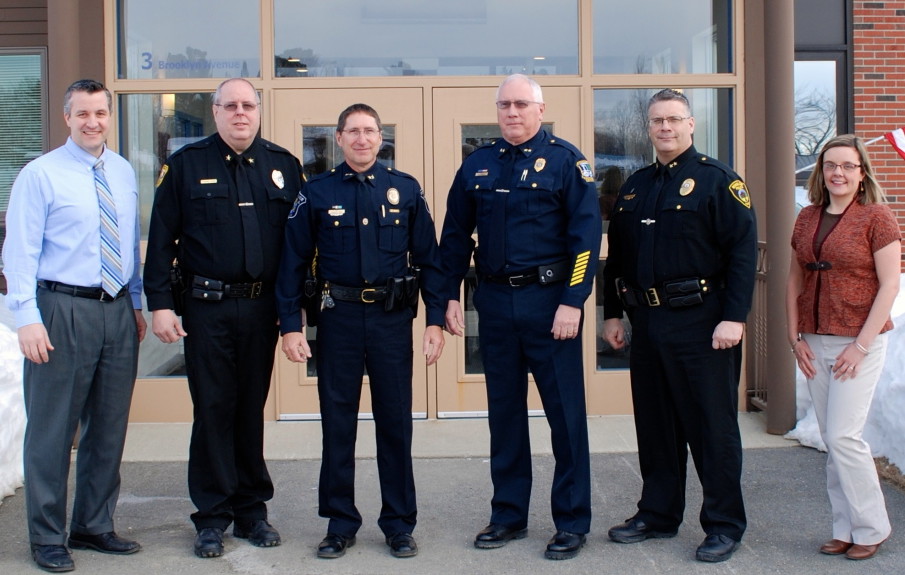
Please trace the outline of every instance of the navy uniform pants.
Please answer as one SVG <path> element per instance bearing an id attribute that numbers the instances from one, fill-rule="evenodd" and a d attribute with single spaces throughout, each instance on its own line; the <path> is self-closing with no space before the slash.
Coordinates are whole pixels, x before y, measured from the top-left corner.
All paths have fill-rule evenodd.
<path id="1" fill-rule="evenodd" d="M 551 509 L 556 529 L 581 534 L 589 532 L 591 518 L 590 465 L 581 339 L 555 340 L 551 332 L 554 316 L 561 297 L 562 284 L 547 286 L 536 284 L 517 288 L 483 282 L 474 293 L 474 306 L 478 312 L 480 347 L 487 383 L 488 413 L 491 441 L 491 477 L 494 489 L 490 522 L 514 528 L 526 528 L 532 482 L 532 467 L 527 411 L 528 371 L 533 374 L 550 428 L 555 467 L 551 495 Z"/>
<path id="2" fill-rule="evenodd" d="M 136 322 L 130 296 L 125 296 L 111 302 L 76 297 L 39 288 L 37 294 L 38 306 L 54 350 L 49 353 L 49 362 L 40 365 L 24 360 L 24 400 L 27 417 L 24 445 L 24 463 L 27 516 L 30 543 L 44 545 L 65 545 L 68 477 L 73 439 L 79 422 L 81 428 L 76 467 L 75 495 L 70 526 L 73 531 L 89 534 L 99 534 L 114 530 L 113 519 L 120 488 L 120 467 L 137 367 L 138 345 Z"/>
<path id="3" fill-rule="evenodd" d="M 350 537 L 356 534 L 363 521 L 355 503 L 355 447 L 363 375 L 366 367 L 369 380 L 376 435 L 376 452 L 382 503 L 378 523 L 384 534 L 411 533 L 416 525 L 417 506 L 411 452 L 412 438 L 413 312 L 408 309 L 386 312 L 382 302 L 370 304 L 356 302 L 336 301 L 334 308 L 322 310 L 318 323 L 316 360 L 323 435 L 323 448 L 319 487 L 319 515 L 329 519 L 328 532 Z"/>
<path id="4" fill-rule="evenodd" d="M 717 294 L 706 296 L 704 305 L 677 310 L 664 306 L 635 308 L 631 319 L 633 328 L 630 368 L 635 422 L 643 487 L 637 516 L 656 529 L 666 531 L 676 529 L 684 519 L 687 455 L 689 448 L 703 489 L 703 503 L 700 515 L 701 525 L 707 534 L 723 534 L 739 542 L 746 528 L 746 518 L 741 489 L 742 450 L 737 418 L 741 345 L 723 351 L 712 349 L 712 332 L 720 320 L 721 306 Z"/>
<path id="5" fill-rule="evenodd" d="M 194 416 L 190 448 L 188 478 L 190 496 L 198 511 L 191 516 L 197 530 L 209 527 L 227 528 L 232 521 L 243 522 L 267 518 L 266 502 L 272 498 L 274 489 L 263 455 L 263 410 L 269 391 L 275 348 L 278 336 L 273 295 L 257 299 L 231 298 L 216 302 L 187 298 L 184 318 L 186 366 Z"/>

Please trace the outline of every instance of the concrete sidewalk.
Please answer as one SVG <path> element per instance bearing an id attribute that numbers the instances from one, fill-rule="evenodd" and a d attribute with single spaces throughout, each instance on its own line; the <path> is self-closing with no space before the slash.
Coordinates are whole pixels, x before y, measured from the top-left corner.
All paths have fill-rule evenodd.
<path id="1" fill-rule="evenodd" d="M 491 490 L 487 457 L 488 436 L 485 420 L 419 421 L 415 423 L 415 472 L 419 496 L 418 557 L 402 560 L 391 557 L 375 522 L 380 505 L 371 421 L 360 424 L 356 498 L 365 520 L 356 544 L 342 559 L 317 560 L 314 549 L 326 531 L 326 520 L 317 516 L 320 427 L 317 422 L 268 423 L 266 450 L 276 489 L 269 516 L 283 536 L 283 546 L 263 550 L 228 535 L 223 558 L 199 560 L 191 553 L 194 531 L 187 516 L 194 510 L 186 494 L 185 463 L 189 425 L 138 424 L 130 427 L 120 502 L 116 515 L 118 533 L 141 541 L 144 550 L 136 555 L 122 557 L 75 550 L 76 572 L 96 575 L 185 573 L 206 574 L 446 574 L 483 573 L 526 575 L 536 573 L 602 574 L 694 573 L 757 575 L 768 573 L 888 575 L 901 572 L 905 560 L 902 539 L 896 530 L 875 558 L 860 563 L 818 554 L 817 547 L 830 537 L 830 513 L 824 485 L 825 454 L 763 432 L 763 422 L 758 414 L 740 414 L 745 450 L 744 486 L 750 524 L 741 549 L 725 564 L 703 564 L 694 560 L 694 550 L 704 537 L 697 520 L 701 498 L 698 480 L 690 476 L 686 520 L 676 538 L 626 545 L 614 544 L 605 537 L 608 528 L 633 514 L 640 487 L 631 417 L 590 417 L 594 518 L 586 549 L 574 560 L 555 562 L 542 558 L 546 542 L 554 530 L 549 513 L 549 491 L 553 466 L 546 423 L 542 418 L 531 419 L 535 477 L 528 537 L 496 550 L 476 550 L 472 544 L 475 533 L 487 523 Z M 0 504 L 0 574 L 40 573 L 29 558 L 22 490 Z M 905 524 L 905 493 L 884 485 L 893 528 Z"/>

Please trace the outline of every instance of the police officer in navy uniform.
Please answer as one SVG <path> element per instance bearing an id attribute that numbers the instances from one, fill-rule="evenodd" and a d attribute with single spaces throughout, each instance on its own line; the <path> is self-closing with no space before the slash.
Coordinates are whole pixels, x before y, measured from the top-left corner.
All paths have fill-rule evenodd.
<path id="1" fill-rule="evenodd" d="M 318 308 L 316 365 L 323 434 L 323 454 L 319 485 L 319 515 L 329 519 L 327 534 L 316 550 L 319 558 L 339 558 L 352 545 L 363 520 L 355 504 L 354 463 L 358 413 L 364 369 L 369 377 L 376 432 L 377 459 L 382 503 L 378 524 L 394 557 L 412 557 L 419 551 L 412 533 L 416 524 L 417 509 L 411 453 L 412 431 L 413 322 L 419 290 L 426 305 L 426 329 L 421 348 L 429 366 L 437 361 L 445 344 L 442 329 L 445 301 L 442 297 L 443 280 L 434 226 L 420 186 L 414 177 L 376 162 L 382 142 L 382 126 L 376 110 L 365 104 L 353 104 L 340 113 L 335 138 L 346 160 L 330 171 L 313 178 L 297 198 L 289 220 L 277 288 L 283 351 L 290 361 L 305 363 L 312 355 L 303 330 L 308 317 L 303 308 L 313 298 Z M 305 284 L 314 259 L 316 293 L 306 293 Z"/>
<path id="2" fill-rule="evenodd" d="M 197 532 L 194 549 L 198 557 L 217 557 L 223 553 L 223 531 L 234 522 L 233 534 L 263 548 L 280 544 L 280 534 L 269 524 L 266 503 L 273 495 L 273 485 L 263 457 L 263 410 L 268 394 L 278 333 L 274 286 L 288 213 L 303 184 L 301 164 L 290 152 L 258 137 L 260 122 L 260 99 L 255 89 L 246 79 L 236 78 L 223 81 L 213 96 L 213 113 L 218 133 L 178 150 L 168 159 L 159 176 L 150 223 L 144 280 L 154 335 L 167 344 L 184 337 L 186 369 L 195 410 L 189 457 L 189 492 L 197 510 L 192 516 Z M 184 292 L 174 298 L 171 283 L 171 265 L 178 258 Z M 177 305 L 184 308 L 182 324 L 174 311 Z"/>
<path id="3" fill-rule="evenodd" d="M 483 549 L 497 548 L 526 535 L 532 475 L 527 414 L 528 370 L 533 374 L 550 427 L 556 464 L 550 501 L 556 530 L 544 553 L 549 559 L 567 559 L 577 555 L 584 544 L 591 520 L 590 472 L 581 335 L 583 304 L 592 290 L 601 239 L 601 221 L 591 165 L 574 146 L 540 128 L 545 107 L 540 86 L 533 79 L 518 74 L 507 77 L 497 90 L 498 122 L 504 138 L 480 148 L 466 158 L 455 177 L 448 198 L 448 208 L 441 236 L 441 252 L 448 275 L 446 327 L 453 335 L 464 335 L 464 321 L 458 291 L 474 252 L 478 283 L 473 300 L 479 316 L 480 347 L 486 378 L 491 446 L 491 476 L 494 487 L 490 524 L 475 537 L 474 546 Z M 479 239 L 476 249 L 472 237 L 475 228 Z"/>
<path id="4" fill-rule="evenodd" d="M 684 514 L 687 454 L 689 447 L 705 496 L 700 518 L 706 537 L 695 553 L 698 561 L 713 562 L 728 560 L 739 545 L 747 525 L 741 489 L 742 449 L 737 421 L 738 389 L 744 323 L 752 302 L 757 245 L 755 219 L 747 189 L 738 175 L 727 166 L 697 151 L 691 142 L 695 124 L 687 98 L 675 90 L 663 90 L 651 97 L 648 107 L 649 136 L 656 151 L 656 161 L 632 175 L 621 188 L 608 231 L 609 251 L 604 272 L 604 336 L 615 350 L 625 346 L 623 311 L 627 312 L 632 326 L 630 371 L 643 488 L 636 515 L 608 531 L 611 539 L 624 544 L 675 536 Z"/>

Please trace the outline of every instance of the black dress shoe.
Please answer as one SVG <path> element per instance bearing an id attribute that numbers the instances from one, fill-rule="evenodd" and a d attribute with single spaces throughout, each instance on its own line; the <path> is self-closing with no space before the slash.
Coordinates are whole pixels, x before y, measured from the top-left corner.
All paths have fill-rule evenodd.
<path id="1" fill-rule="evenodd" d="M 670 538 L 676 536 L 678 530 L 657 530 L 652 527 L 637 517 L 629 518 L 625 523 L 613 527 L 609 530 L 608 535 L 611 540 L 620 543 L 637 543 L 652 538 Z"/>
<path id="2" fill-rule="evenodd" d="M 49 572 L 67 572 L 75 569 L 75 565 L 69 552 L 64 545 L 46 545 L 32 544 L 31 547 L 33 558 L 38 567 Z"/>
<path id="3" fill-rule="evenodd" d="M 401 558 L 413 557 L 417 555 L 418 551 L 417 543 L 410 533 L 399 533 L 386 537 L 386 544 L 390 547 L 391 553 L 394 557 Z"/>
<path id="4" fill-rule="evenodd" d="M 477 535 L 474 541 L 474 547 L 481 549 L 491 549 L 503 547 L 507 542 L 511 540 L 524 538 L 527 534 L 527 528 L 512 528 L 505 526 L 491 523 L 481 531 Z"/>
<path id="5" fill-rule="evenodd" d="M 224 529 L 213 527 L 199 529 L 194 542 L 194 554 L 200 558 L 206 558 L 221 557 L 224 551 L 223 540 Z"/>
<path id="6" fill-rule="evenodd" d="M 737 548 L 740 546 L 740 542 L 736 541 L 725 535 L 719 534 L 712 534 L 707 536 L 700 546 L 696 550 L 696 559 L 699 561 L 712 563 L 725 561 L 729 559 Z"/>
<path id="7" fill-rule="evenodd" d="M 327 558 L 329 559 L 342 557 L 348 548 L 353 547 L 356 541 L 355 536 L 348 537 L 341 535 L 332 533 L 328 533 L 319 545 L 317 551 L 318 558 Z"/>
<path id="8" fill-rule="evenodd" d="M 561 560 L 570 559 L 578 555 L 580 549 L 586 544 L 586 535 L 567 532 L 560 529 L 548 543 L 545 553 L 545 558 L 553 560 Z"/>
<path id="9" fill-rule="evenodd" d="M 93 535 L 74 532 L 71 533 L 69 539 L 69 546 L 73 549 L 91 549 L 110 554 L 125 555 L 138 552 L 141 548 L 140 544 L 134 541 L 119 537 L 114 531 Z"/>
<path id="10" fill-rule="evenodd" d="M 269 524 L 269 522 L 263 519 L 258 519 L 250 522 L 238 522 L 234 524 L 233 535 L 238 538 L 246 539 L 255 546 L 262 547 L 272 547 L 281 545 L 281 538 L 279 532 Z"/>

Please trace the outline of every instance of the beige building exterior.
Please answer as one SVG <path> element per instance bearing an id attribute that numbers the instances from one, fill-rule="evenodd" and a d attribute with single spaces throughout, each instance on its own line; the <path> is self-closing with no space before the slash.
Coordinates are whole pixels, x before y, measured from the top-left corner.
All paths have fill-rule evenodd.
<path id="1" fill-rule="evenodd" d="M 777 433 L 794 426 L 794 367 L 785 342 L 783 291 L 789 253 L 787 238 L 794 218 L 793 75 L 794 3 L 768 0 L 700 0 L 678 3 L 667 0 L 563 0 L 514 4 L 506 0 L 465 0 L 442 7 L 410 0 L 329 2 L 276 0 L 205 2 L 198 0 L 0 0 L 0 56 L 32 50 L 41 55 L 47 150 L 62 144 L 67 134 L 58 103 L 68 83 L 85 76 L 102 80 L 114 94 L 117 125 L 108 144 L 131 160 L 139 176 L 143 223 L 147 224 L 156 176 L 167 155 L 188 141 L 213 132 L 208 96 L 225 77 L 249 76 L 262 98 L 262 136 L 293 151 L 313 174 L 338 160 L 328 144 L 339 110 L 359 100 L 377 108 L 386 127 L 383 159 L 421 181 L 438 230 L 444 217 L 446 193 L 464 153 L 496 135 L 494 92 L 502 77 L 515 71 L 530 74 L 543 85 L 546 104 L 545 125 L 577 146 L 594 162 L 602 197 L 608 167 L 624 176 L 653 158 L 643 129 L 637 129 L 638 107 L 654 91 L 669 86 L 689 93 L 697 120 L 697 149 L 732 165 L 746 179 L 757 214 L 762 248 L 756 307 L 749 320 L 739 409 L 764 408 L 769 392 L 770 424 Z M 415 367 L 414 412 L 420 418 L 482 417 L 486 410 L 483 375 L 477 353 L 477 337 L 456 338 L 448 334 L 446 350 L 436 367 Z M 144 344 L 132 412 L 133 422 L 191 421 L 192 412 L 178 345 L 164 346 L 149 337 Z M 626 358 L 606 349 L 598 333 L 596 293 L 585 303 L 584 349 L 589 414 L 629 414 L 632 410 Z M 317 419 L 316 374 L 277 355 L 273 386 L 265 416 L 270 420 Z M 531 390 L 530 407 L 542 415 L 539 397 Z M 365 392 L 360 411 L 367 418 L 370 397 Z M 424 329 L 416 324 L 415 342 Z"/>

